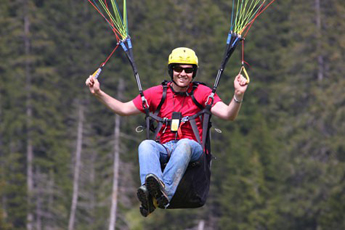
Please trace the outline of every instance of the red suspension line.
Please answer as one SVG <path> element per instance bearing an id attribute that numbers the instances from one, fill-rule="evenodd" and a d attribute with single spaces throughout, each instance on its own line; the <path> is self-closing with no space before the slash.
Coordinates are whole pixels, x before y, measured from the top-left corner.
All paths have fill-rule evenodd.
<path id="1" fill-rule="evenodd" d="M 245 61 L 244 54 L 244 49 L 245 51 L 244 44 L 245 40 L 242 40 L 242 65 L 244 66 L 245 63 L 247 66 L 251 66 Z"/>
<path id="2" fill-rule="evenodd" d="M 108 61 L 119 46 L 118 43 L 116 46 L 107 58 L 101 65 L 101 67 L 104 67 L 105 65 Z"/>

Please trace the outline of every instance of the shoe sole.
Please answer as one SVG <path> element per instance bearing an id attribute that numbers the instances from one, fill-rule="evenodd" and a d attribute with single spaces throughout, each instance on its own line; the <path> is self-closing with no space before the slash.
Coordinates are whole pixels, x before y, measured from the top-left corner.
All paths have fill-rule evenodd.
<path id="1" fill-rule="evenodd" d="M 151 206 L 149 203 L 150 201 L 148 199 L 146 194 L 143 190 L 139 189 L 138 189 L 137 193 L 137 197 L 138 199 L 141 203 L 142 207 L 140 207 L 140 211 L 143 216 L 145 217 L 147 216 L 155 210 L 155 207 Z"/>
<path id="2" fill-rule="evenodd" d="M 163 194 L 161 190 L 160 191 L 161 186 L 157 180 L 153 177 L 148 177 L 146 180 L 146 186 L 149 192 L 157 201 L 158 207 L 161 208 L 166 208 L 166 207 L 169 203 L 169 201 L 167 197 Z"/>
<path id="3" fill-rule="evenodd" d="M 142 207 L 140 207 L 140 212 L 143 217 L 146 217 L 150 214 L 147 209 L 146 209 Z"/>

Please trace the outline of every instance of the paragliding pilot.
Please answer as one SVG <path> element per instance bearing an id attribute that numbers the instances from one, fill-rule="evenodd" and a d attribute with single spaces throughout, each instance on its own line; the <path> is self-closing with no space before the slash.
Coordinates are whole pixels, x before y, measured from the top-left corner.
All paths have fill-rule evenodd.
<path id="1" fill-rule="evenodd" d="M 148 89 L 143 92 L 151 115 L 159 124 L 155 130 L 156 135 L 152 141 L 148 139 L 141 142 L 138 149 L 141 185 L 137 191 L 137 197 L 141 203 L 140 212 L 145 218 L 157 208 L 168 208 L 173 205 L 172 201 L 177 189 L 189 166 L 200 159 L 204 153 L 209 154 L 205 147 L 203 135 L 208 131 L 203 129 L 203 122 L 200 113 L 205 105 L 210 105 L 209 114 L 225 120 L 234 120 L 238 115 L 248 83 L 246 78 L 239 74 L 234 81 L 234 96 L 228 105 L 224 103 L 217 94 L 212 94 L 212 89 L 204 85 L 193 81 L 197 74 L 198 68 L 198 58 L 193 50 L 185 47 L 179 47 L 172 51 L 168 60 L 168 72 L 172 80 Z M 124 116 L 146 113 L 140 95 L 128 102 L 122 102 L 102 91 L 98 80 L 91 76 L 85 82 L 92 94 L 115 113 Z"/>

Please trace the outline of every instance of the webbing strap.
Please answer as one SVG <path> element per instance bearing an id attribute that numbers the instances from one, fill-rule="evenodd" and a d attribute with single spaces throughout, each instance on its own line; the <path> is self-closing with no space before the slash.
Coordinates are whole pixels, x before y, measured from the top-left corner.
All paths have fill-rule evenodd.
<path id="1" fill-rule="evenodd" d="M 157 113 L 159 113 L 162 106 L 163 105 L 166 98 L 167 92 L 167 81 L 163 81 L 162 83 L 163 89 L 162 97 L 160 102 L 154 114 L 157 115 L 159 114 Z"/>
<path id="2" fill-rule="evenodd" d="M 145 111 L 146 115 L 145 122 L 146 120 L 146 135 L 147 139 L 150 139 L 150 129 L 151 121 L 150 117 L 149 112 Z"/>
<path id="3" fill-rule="evenodd" d="M 197 127 L 195 119 L 192 119 L 188 121 L 190 122 L 194 135 L 196 138 L 199 144 L 202 145 L 202 143 L 200 139 L 200 136 L 199 131 Z"/>
<path id="4" fill-rule="evenodd" d="M 147 139 L 150 139 L 150 135 L 151 125 L 153 125 L 153 120 L 157 121 L 158 124 L 156 128 L 155 127 L 154 135 L 154 139 L 155 141 L 157 137 L 159 132 L 162 127 L 164 119 L 148 111 L 145 111 L 146 115 L 145 122 L 146 120 L 146 133 Z"/>
<path id="5" fill-rule="evenodd" d="M 202 145 L 204 150 L 206 146 L 206 141 L 209 130 L 208 127 L 209 129 L 209 124 L 211 116 L 211 110 L 210 112 L 211 106 L 211 104 L 207 104 L 204 111 L 205 111 L 203 119 L 203 124 L 202 128 L 203 132 L 202 135 Z"/>
<path id="6" fill-rule="evenodd" d="M 193 101 L 198 107 L 199 109 L 203 110 L 204 108 L 195 98 L 194 94 L 191 94 L 191 97 Z"/>
<path id="7" fill-rule="evenodd" d="M 162 122 L 158 122 L 158 124 L 155 130 L 154 136 L 154 140 L 156 140 L 159 133 L 163 125 L 163 123 Z"/>

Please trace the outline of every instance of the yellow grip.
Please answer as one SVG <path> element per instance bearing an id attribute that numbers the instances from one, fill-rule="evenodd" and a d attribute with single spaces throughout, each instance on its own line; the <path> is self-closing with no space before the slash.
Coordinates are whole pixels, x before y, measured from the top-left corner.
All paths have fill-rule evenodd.
<path id="1" fill-rule="evenodd" d="M 101 68 L 98 68 L 92 75 L 93 78 L 97 79 L 99 76 L 102 70 Z"/>

